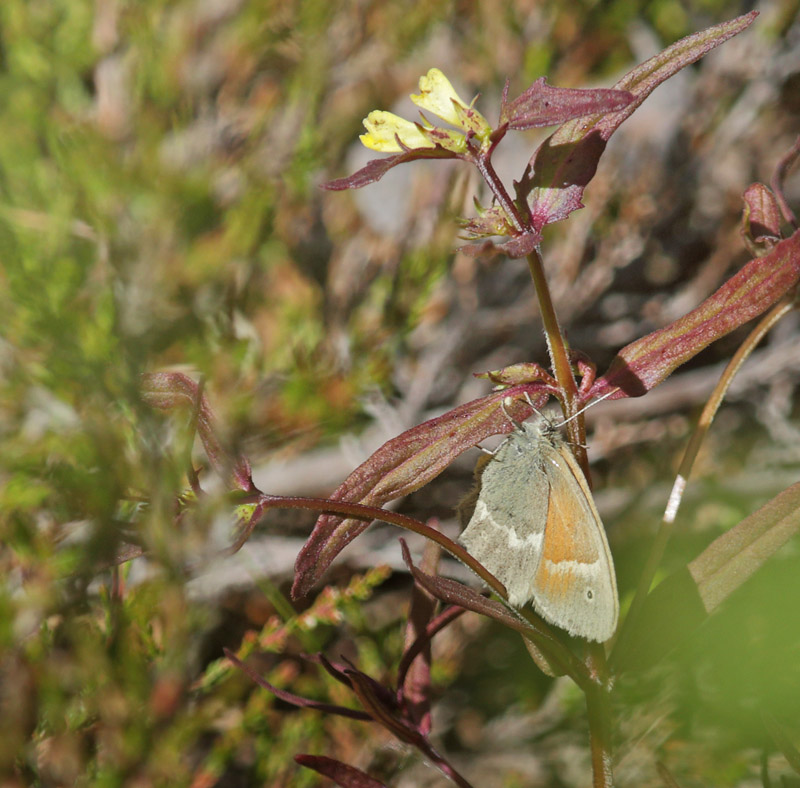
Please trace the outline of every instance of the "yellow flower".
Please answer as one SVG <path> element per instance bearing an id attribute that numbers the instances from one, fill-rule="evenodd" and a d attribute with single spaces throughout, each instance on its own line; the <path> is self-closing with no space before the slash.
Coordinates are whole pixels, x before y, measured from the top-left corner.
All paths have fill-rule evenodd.
<path id="1" fill-rule="evenodd" d="M 434 148 L 435 144 L 426 138 L 419 126 L 390 112 L 374 110 L 362 122 L 368 133 L 360 135 L 359 140 L 369 149 L 381 152 L 399 152 L 403 150 L 397 140 L 398 137 L 407 148 Z"/>
<path id="2" fill-rule="evenodd" d="M 428 73 L 420 78 L 419 83 L 420 95 L 411 94 L 410 98 L 417 106 L 434 114 L 454 126 L 460 126 L 460 119 L 455 109 L 456 105 L 466 109 L 468 107 L 458 95 L 445 75 L 438 68 L 431 68 Z"/>
<path id="3" fill-rule="evenodd" d="M 483 143 L 487 142 L 492 130 L 485 118 L 460 98 L 445 75 L 439 69 L 433 68 L 419 80 L 420 93 L 411 95 L 412 101 L 420 108 L 428 111 L 462 131 L 456 131 L 434 126 L 422 114 L 422 123 L 414 123 L 389 112 L 383 111 L 372 111 L 363 122 L 367 133 L 360 136 L 361 142 L 370 149 L 381 152 L 397 153 L 406 149 L 434 148 L 437 144 L 447 150 L 460 154 L 466 149 L 466 137 L 464 132 L 473 132 Z"/>

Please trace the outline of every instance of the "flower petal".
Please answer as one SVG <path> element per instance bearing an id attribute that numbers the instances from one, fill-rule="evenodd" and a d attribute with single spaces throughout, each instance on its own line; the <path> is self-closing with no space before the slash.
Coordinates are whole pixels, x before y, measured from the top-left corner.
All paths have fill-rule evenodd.
<path id="1" fill-rule="evenodd" d="M 423 148 L 434 148 L 435 144 L 426 138 L 417 124 L 402 118 L 391 112 L 376 110 L 371 112 L 362 122 L 368 133 L 360 135 L 361 142 L 368 148 L 376 151 L 394 153 L 401 152 L 405 149 L 399 144 L 398 139 L 408 148 L 412 149 Z"/>
<path id="2" fill-rule="evenodd" d="M 449 123 L 457 127 L 461 127 L 461 119 L 454 106 L 454 102 L 465 109 L 469 106 L 460 98 L 445 75 L 438 68 L 431 68 L 426 75 L 421 77 L 419 81 L 420 94 L 411 94 L 411 100 L 422 109 L 427 110 Z"/>

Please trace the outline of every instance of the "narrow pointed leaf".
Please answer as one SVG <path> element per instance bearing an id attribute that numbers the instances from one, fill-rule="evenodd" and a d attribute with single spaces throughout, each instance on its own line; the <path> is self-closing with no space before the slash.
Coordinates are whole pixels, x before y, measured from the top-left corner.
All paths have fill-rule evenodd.
<path id="1" fill-rule="evenodd" d="M 365 710 L 369 713 L 373 720 L 379 723 L 401 741 L 427 752 L 431 748 L 425 737 L 408 722 L 400 717 L 395 710 L 386 707 L 374 693 L 372 684 L 366 678 L 364 674 L 355 672 L 351 677 L 354 690 Z"/>
<path id="2" fill-rule="evenodd" d="M 602 89 L 566 89 L 548 85 L 545 78 L 541 76 L 522 94 L 508 103 L 504 102 L 501 110 L 500 124 L 507 123 L 510 129 L 523 130 L 560 124 L 572 119 L 596 113 L 604 114 L 622 109 L 633 100 L 633 95 L 624 90 Z"/>
<path id="3" fill-rule="evenodd" d="M 440 147 L 434 148 L 417 148 L 383 158 L 371 160 L 361 169 L 349 176 L 321 184 L 321 188 L 334 191 L 361 188 L 378 181 L 391 169 L 401 164 L 420 159 L 446 159 L 457 158 L 457 154 Z"/>
<path id="4" fill-rule="evenodd" d="M 766 185 L 759 183 L 754 183 L 746 189 L 743 196 L 744 208 L 742 223 L 742 234 L 754 254 L 760 248 L 771 248 L 781 237 L 782 216 L 778 202 L 775 196 Z"/>
<path id="5" fill-rule="evenodd" d="M 333 662 L 329 660 L 321 652 L 316 654 L 304 655 L 304 659 L 310 662 L 321 665 L 331 677 L 350 689 L 352 689 L 352 685 L 346 674 L 346 672 L 351 666 Z"/>
<path id="6" fill-rule="evenodd" d="M 484 398 L 467 403 L 411 429 L 387 442 L 349 476 L 331 496 L 331 500 L 377 506 L 413 492 L 437 476 L 462 452 L 476 445 L 490 435 L 509 432 L 514 428 L 509 418 L 521 421 L 530 416 L 533 411 L 526 401 L 518 399 L 527 392 L 534 402 L 542 398 L 542 384 L 528 384 L 492 394 Z M 310 537 L 299 553 L 296 564 L 295 596 L 302 595 L 316 583 L 339 552 L 369 526 L 369 522 L 324 513 L 318 520 Z M 508 397 L 515 398 L 503 411 L 501 406 Z"/>
<path id="7" fill-rule="evenodd" d="M 406 682 L 406 677 L 417 656 L 426 649 L 436 634 L 467 611 L 459 606 L 450 606 L 446 608 L 431 621 L 422 635 L 404 650 L 398 667 L 397 678 L 398 686 L 404 686 Z"/>
<path id="8" fill-rule="evenodd" d="M 319 711 L 362 721 L 371 721 L 371 717 L 365 712 L 336 705 L 315 701 L 298 696 L 280 689 L 271 684 L 259 674 L 229 650 L 223 649 L 227 658 L 257 684 L 285 702 L 303 708 L 309 708 Z"/>
<path id="9" fill-rule="evenodd" d="M 362 687 L 366 687 L 369 691 L 371 698 L 389 713 L 396 714 L 397 710 L 397 699 L 393 688 L 384 685 L 367 674 L 354 667 L 349 667 L 344 670 L 346 675 L 354 692 L 357 691 L 356 682 Z"/>
<path id="10" fill-rule="evenodd" d="M 458 606 L 492 619 L 519 633 L 535 647 L 542 660 L 547 666 L 546 672 L 550 675 L 562 675 L 567 672 L 578 684 L 585 678 L 585 668 L 561 643 L 544 622 L 538 622 L 534 625 L 513 612 L 503 604 L 485 597 L 464 584 L 444 577 L 428 575 L 413 565 L 407 546 L 403 544 L 404 559 L 416 582 L 434 596 L 448 604 Z"/>
<path id="11" fill-rule="evenodd" d="M 313 770 L 330 779 L 343 788 L 388 788 L 385 784 L 371 777 L 367 774 L 356 768 L 324 756 L 316 756 L 305 754 L 298 754 L 294 759 L 298 764 Z"/>
<path id="12" fill-rule="evenodd" d="M 173 372 L 146 373 L 142 377 L 141 391 L 143 400 L 151 406 L 163 410 L 172 410 L 179 407 L 193 409 L 196 414 L 197 431 L 213 469 L 224 479 L 237 488 L 248 492 L 254 490 L 249 462 L 242 456 L 235 457 L 225 450 L 217 436 L 214 416 L 207 399 L 201 391 L 199 384 L 183 373 Z"/>
<path id="13" fill-rule="evenodd" d="M 302 508 L 325 512 L 341 517 L 351 517 L 368 523 L 374 520 L 380 520 L 418 534 L 439 545 L 453 556 L 466 565 L 490 586 L 499 590 L 504 586 L 478 562 L 460 545 L 450 539 L 438 530 L 412 517 L 371 506 L 319 499 L 272 497 L 270 502 L 282 508 Z M 303 554 L 302 550 L 295 563 L 295 578 L 292 588 L 292 598 L 298 599 L 308 594 L 324 569 L 320 569 L 316 555 L 312 550 Z"/>
<path id="14" fill-rule="evenodd" d="M 682 39 L 631 71 L 613 87 L 633 94 L 634 100 L 618 111 L 587 116 L 572 120 L 563 125 L 540 146 L 529 163 L 529 176 L 521 181 L 517 189 L 518 199 L 527 201 L 531 211 L 533 228 L 538 232 L 547 224 L 564 219 L 573 211 L 583 207 L 581 200 L 584 190 L 594 176 L 599 159 L 605 149 L 608 140 L 621 123 L 632 113 L 657 86 L 686 66 L 696 61 L 715 47 L 747 28 L 755 19 L 756 11 Z"/>
<path id="15" fill-rule="evenodd" d="M 412 592 L 411 605 L 407 620 L 404 645 L 404 654 L 413 645 L 418 644 L 417 658 L 413 659 L 402 678 L 398 674 L 398 690 L 409 716 L 424 734 L 430 733 L 431 727 L 430 705 L 431 683 L 431 639 L 427 629 L 437 607 L 437 600 L 415 583 Z M 436 543 L 426 542 L 422 563 L 429 572 L 436 572 L 442 550 Z"/>
<path id="16" fill-rule="evenodd" d="M 700 596 L 708 613 L 714 610 L 749 578 L 791 538 L 800 531 L 800 482 L 784 491 L 737 525 L 720 536 L 689 564 L 689 570 L 697 585 Z"/>
<path id="17" fill-rule="evenodd" d="M 791 767 L 796 773 L 800 775 L 800 752 L 792 741 L 788 733 L 785 729 L 771 713 L 767 711 L 762 711 L 762 719 L 768 732 L 778 748 L 784 756 Z"/>
<path id="18" fill-rule="evenodd" d="M 750 261 L 698 307 L 669 325 L 635 341 L 621 350 L 612 362 L 607 373 L 595 382 L 591 392 L 593 397 L 602 396 L 614 388 L 621 388 L 622 394 L 611 398 L 640 396 L 659 384 L 679 366 L 695 356 L 712 342 L 722 337 L 766 311 L 782 297 L 788 294 L 800 279 L 800 230 L 789 238 L 777 244 L 769 254 Z"/>

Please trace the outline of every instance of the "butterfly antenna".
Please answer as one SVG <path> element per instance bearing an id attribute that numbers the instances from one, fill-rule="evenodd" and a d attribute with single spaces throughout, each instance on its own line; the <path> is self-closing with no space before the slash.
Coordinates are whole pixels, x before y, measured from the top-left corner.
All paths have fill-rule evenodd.
<path id="1" fill-rule="evenodd" d="M 592 401 L 586 405 L 579 411 L 563 421 L 557 426 L 562 427 L 582 414 L 595 405 L 598 404 L 620 390 L 620 387 L 615 387 L 605 394 Z M 527 398 L 527 391 L 526 396 Z"/>

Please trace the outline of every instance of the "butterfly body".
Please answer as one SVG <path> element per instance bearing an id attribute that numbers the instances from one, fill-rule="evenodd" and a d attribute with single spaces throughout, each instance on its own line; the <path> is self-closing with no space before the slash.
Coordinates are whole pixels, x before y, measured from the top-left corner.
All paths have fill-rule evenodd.
<path id="1" fill-rule="evenodd" d="M 585 478 L 568 445 L 549 422 L 542 418 L 538 422 L 521 424 L 507 438 L 488 461 L 479 466 L 480 484 L 469 521 L 459 540 L 467 550 L 506 586 L 510 604 L 519 607 L 530 601 L 545 619 L 574 635 L 601 642 L 610 638 L 616 629 L 619 607 L 614 568 L 604 529 Z"/>

